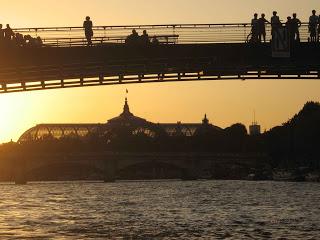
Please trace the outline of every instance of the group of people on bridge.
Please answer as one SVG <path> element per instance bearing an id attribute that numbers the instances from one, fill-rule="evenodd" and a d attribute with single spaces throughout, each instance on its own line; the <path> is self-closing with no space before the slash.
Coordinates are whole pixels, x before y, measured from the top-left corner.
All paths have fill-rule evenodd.
<path id="1" fill-rule="evenodd" d="M 41 37 L 37 36 L 39 37 L 34 38 L 30 35 L 24 35 L 17 32 L 16 34 L 11 28 L 9 24 L 7 24 L 5 29 L 3 29 L 3 25 L 1 23 L 0 25 L 0 45 L 3 46 L 33 46 L 31 47 L 39 46 L 39 47 L 43 45 L 43 41 L 42 41 Z"/>
<path id="2" fill-rule="evenodd" d="M 159 41 L 156 36 L 152 38 L 152 42 L 146 30 L 144 30 L 142 35 L 140 37 L 138 33 L 135 29 L 133 29 L 131 34 L 125 39 L 125 43 L 129 45 L 150 45 L 148 44 L 158 45 L 159 43 Z M 93 24 L 89 16 L 87 16 L 85 22 L 84 20 L 83 27 L 84 29 L 87 42 L 87 46 L 92 46 L 92 38 L 94 34 L 93 31 Z"/>
<path id="3" fill-rule="evenodd" d="M 297 18 L 297 13 L 293 13 L 292 16 L 288 16 L 284 26 L 276 12 L 278 11 L 274 11 L 270 21 L 265 18 L 265 14 L 261 14 L 261 16 L 259 19 L 257 13 L 254 14 L 254 17 L 251 22 L 252 29 L 251 32 L 251 42 L 256 43 L 266 42 L 266 24 L 271 24 L 271 34 L 273 38 L 278 32 L 280 28 L 286 28 L 289 38 L 291 42 L 300 42 L 300 33 L 299 29 L 303 23 Z M 313 10 L 311 15 L 309 19 L 308 29 L 310 34 L 309 42 L 315 42 L 319 41 L 320 27 L 320 16 L 316 16 L 316 10 Z"/>
<path id="4" fill-rule="evenodd" d="M 266 19 L 266 15 L 262 13 L 260 19 L 256 12 L 251 22 L 251 37 L 250 42 L 255 43 L 259 43 L 266 42 L 266 25 L 271 24 L 271 33 L 273 39 L 281 30 L 285 29 L 286 34 L 292 43 L 296 42 L 300 42 L 300 32 L 299 28 L 302 26 L 302 22 L 297 18 L 297 14 L 293 12 L 292 16 L 288 16 L 286 22 L 282 23 L 276 11 L 274 11 L 270 21 Z M 34 37 L 30 35 L 24 35 L 18 32 L 14 32 L 11 28 L 9 24 L 7 24 L 5 29 L 3 29 L 3 25 L 0 23 L 0 46 L 33 46 L 31 47 L 43 46 L 43 41 L 40 36 Z M 138 45 L 142 46 L 149 45 L 159 45 L 159 40 L 164 38 L 168 41 L 165 43 L 169 43 L 168 39 L 174 39 L 179 35 L 169 35 L 165 36 L 161 35 L 150 37 L 145 29 L 142 35 L 139 35 L 137 31 L 133 29 L 131 34 L 126 37 L 121 37 L 121 41 L 125 41 L 126 44 L 131 45 Z M 308 22 L 309 39 L 308 37 L 309 42 L 318 42 L 320 39 L 320 16 L 318 16 L 316 10 L 313 10 Z M 92 39 L 94 35 L 93 28 L 93 24 L 89 16 L 87 16 L 83 24 L 87 45 L 92 46 Z"/>
<path id="5" fill-rule="evenodd" d="M 143 33 L 140 37 L 139 35 L 135 29 L 133 29 L 131 34 L 126 38 L 125 43 L 129 45 L 133 45 L 137 46 L 138 45 L 145 46 L 150 44 L 157 45 L 159 44 L 159 39 L 158 41 L 157 37 L 153 37 L 151 42 L 149 35 L 146 30 L 143 30 Z"/>

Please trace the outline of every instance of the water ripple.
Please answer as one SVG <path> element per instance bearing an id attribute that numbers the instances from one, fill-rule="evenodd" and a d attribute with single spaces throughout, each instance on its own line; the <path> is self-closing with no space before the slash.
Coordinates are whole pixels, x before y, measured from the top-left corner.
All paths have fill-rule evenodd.
<path id="1" fill-rule="evenodd" d="M 239 181 L 177 182 L 169 182 L 122 182 L 110 184 L 94 183 L 49 183 L 30 184 L 26 186 L 0 185 L 0 239 L 120 239 L 253 239 L 317 239 L 320 234 L 320 184 L 302 183 L 248 182 Z"/>

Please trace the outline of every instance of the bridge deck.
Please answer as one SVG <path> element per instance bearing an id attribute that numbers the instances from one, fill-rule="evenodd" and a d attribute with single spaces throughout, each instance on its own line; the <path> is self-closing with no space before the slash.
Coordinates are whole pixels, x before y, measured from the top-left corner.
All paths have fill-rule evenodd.
<path id="1" fill-rule="evenodd" d="M 0 93 L 19 91 L 102 85 L 172 81 L 183 81 L 231 79 L 276 79 L 280 78 L 287 79 L 319 79 L 320 71 L 319 57 L 320 53 L 320 46 L 306 43 L 296 47 L 292 57 L 288 59 L 275 59 L 271 57 L 271 48 L 269 44 L 263 45 L 233 44 L 180 45 L 137 47 L 131 47 L 124 45 L 109 45 L 96 47 L 58 48 L 15 48 L 10 51 L 3 51 L 3 56 L 7 56 L 1 59 L 0 76 Z"/>
<path id="2" fill-rule="evenodd" d="M 291 57 L 280 59 L 272 58 L 270 43 L 264 44 L 254 44 L 244 43 L 251 25 L 227 24 L 225 25 L 158 25 L 148 27 L 156 34 L 172 34 L 179 37 L 178 44 L 171 44 L 143 46 L 130 46 L 120 43 L 107 42 L 91 47 L 85 47 L 74 44 L 71 40 L 71 45 L 67 47 L 63 44 L 58 47 L 30 47 L 2 46 L 0 60 L 0 93 L 60 88 L 118 84 L 157 82 L 242 79 L 320 79 L 320 44 L 304 42 L 292 47 Z M 52 37 L 60 38 L 70 33 L 70 40 L 84 33 L 82 28 L 64 28 L 42 29 L 15 29 L 25 34 L 33 32 L 37 35 L 48 34 Z M 137 26 L 125 27 L 97 27 L 98 35 L 102 31 L 108 33 L 122 31 L 130 32 L 132 28 L 137 28 Z M 302 39 L 306 40 L 305 24 L 301 31 Z M 217 43 L 219 37 L 225 36 L 225 43 Z M 149 26 L 139 26 L 141 30 Z M 207 41 L 201 41 L 206 36 Z M 213 33 L 220 32 L 217 36 Z M 190 42 L 186 40 L 188 35 Z"/>

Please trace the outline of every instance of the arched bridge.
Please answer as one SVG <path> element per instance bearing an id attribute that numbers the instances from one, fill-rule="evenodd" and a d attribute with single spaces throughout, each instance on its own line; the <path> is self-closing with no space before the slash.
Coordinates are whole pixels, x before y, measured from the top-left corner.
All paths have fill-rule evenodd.
<path id="1" fill-rule="evenodd" d="M 83 152 L 81 153 L 28 153 L 11 155 L 7 160 L 8 165 L 5 170 L 12 173 L 11 181 L 18 183 L 25 183 L 28 181 L 65 179 L 72 173 L 63 174 L 65 168 L 78 172 L 81 167 L 84 167 L 86 177 L 89 173 L 91 169 L 95 169 L 100 175 L 93 180 L 114 181 L 120 179 L 131 179 L 122 173 L 126 171 L 131 174 L 135 171 L 142 172 L 142 175 L 148 175 L 152 179 L 161 178 L 155 171 L 157 168 L 163 171 L 171 171 L 175 169 L 177 171 L 174 177 L 184 179 L 219 178 L 226 176 L 236 179 L 244 178 L 249 174 L 251 169 L 268 169 L 268 156 L 261 154 L 234 154 L 202 153 L 192 152 L 188 153 L 180 152 L 173 153 L 157 152 L 122 153 L 108 152 Z M 43 178 L 37 179 L 37 173 L 41 172 L 45 174 L 54 171 L 54 169 L 58 169 L 53 179 L 49 179 Z M 234 175 L 229 175 L 234 171 Z M 163 174 L 162 178 L 167 178 Z M 85 180 L 81 178 L 79 180 Z"/>
<path id="2" fill-rule="evenodd" d="M 293 42 L 283 49 L 289 53 L 285 58 L 276 58 L 273 54 L 275 50 L 271 40 L 270 26 L 267 26 L 267 43 L 250 43 L 250 24 L 189 24 L 125 26 L 103 26 L 94 28 L 93 46 L 87 48 L 82 28 L 76 27 L 48 28 L 26 28 L 14 29 L 15 32 L 34 37 L 41 36 L 44 45 L 38 46 L 28 45 L 18 46 L 13 42 L 1 45 L 0 68 L 0 93 L 74 87 L 122 84 L 180 81 L 223 80 L 238 79 L 242 80 L 251 79 L 320 79 L 320 44 L 308 42 L 308 25 L 304 23 L 300 29 L 301 37 L 301 43 Z M 155 45 L 131 45 L 125 44 L 126 37 L 133 29 L 137 29 L 140 34 L 145 28 L 148 32 L 150 38 L 158 38 L 159 44 Z"/>

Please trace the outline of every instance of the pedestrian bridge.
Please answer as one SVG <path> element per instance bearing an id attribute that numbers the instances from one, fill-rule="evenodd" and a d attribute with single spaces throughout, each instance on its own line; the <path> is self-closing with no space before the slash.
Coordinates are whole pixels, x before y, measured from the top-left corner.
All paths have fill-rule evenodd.
<path id="1" fill-rule="evenodd" d="M 273 54 L 274 46 L 270 42 L 271 38 L 270 25 L 267 26 L 267 43 L 250 43 L 251 24 L 240 23 L 236 24 L 189 24 L 122 26 L 99 26 L 94 28 L 93 46 L 87 47 L 82 27 L 32 28 L 13 29 L 17 32 L 34 37 L 40 36 L 43 41 L 43 46 L 17 46 L 12 42 L 1 46 L 0 67 L 0 93 L 89 86 L 142 83 L 181 81 L 222 80 L 277 79 L 320 79 L 320 44 L 308 42 L 308 24 L 304 23 L 300 29 L 301 43 L 293 43 L 284 51 L 289 51 L 289 55 L 284 58 L 275 58 Z M 150 38 L 156 37 L 159 41 L 159 45 L 125 45 L 125 38 L 131 33 L 132 29 L 136 29 L 140 35 L 143 30 L 147 30 Z"/>

